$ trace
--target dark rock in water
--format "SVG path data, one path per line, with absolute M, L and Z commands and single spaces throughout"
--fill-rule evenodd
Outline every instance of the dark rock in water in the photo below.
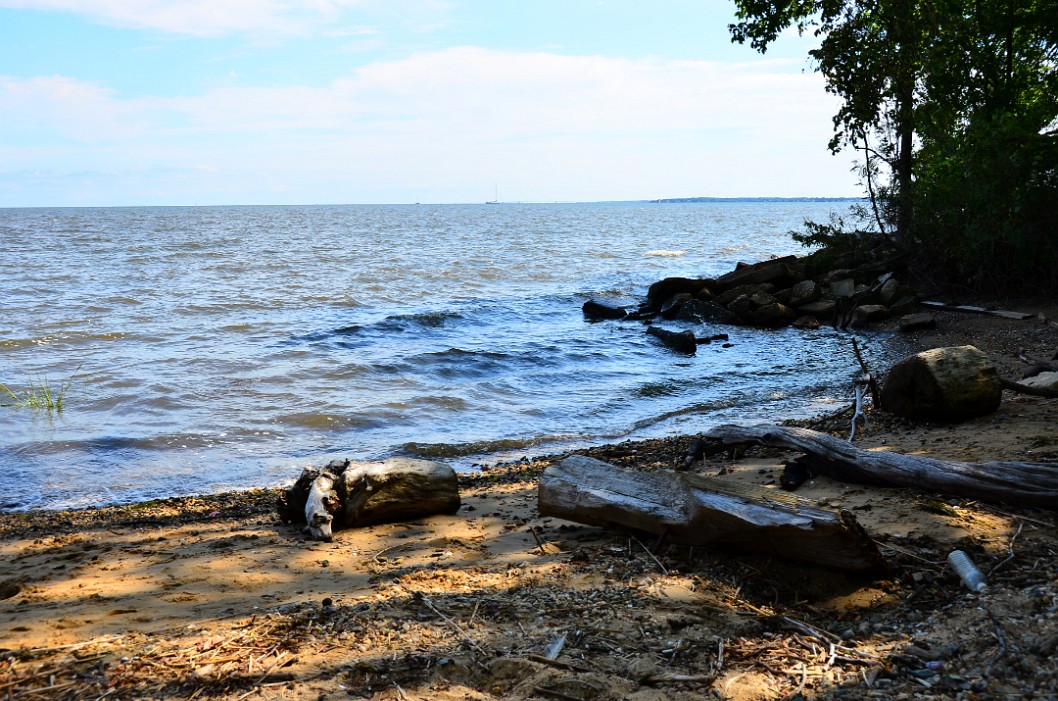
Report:
M 918 302 L 916 297 L 912 295 L 904 295 L 890 306 L 890 313 L 894 316 L 904 316 L 912 313 L 919 308 Z
M 589 300 L 583 304 L 582 310 L 585 317 L 591 320 L 614 319 L 624 319 L 628 314 L 624 308 L 608 305 L 593 300 Z
M 656 337 L 667 346 L 677 352 L 689 355 L 695 355 L 697 348 L 697 340 L 692 331 L 674 332 L 656 326 L 652 326 L 647 329 L 647 333 Z
M 623 318 L 624 321 L 650 321 L 658 316 L 659 312 L 643 308 L 627 313 Z
M 741 285 L 750 284 L 773 283 L 779 285 L 787 285 L 795 283 L 803 277 L 803 266 L 798 260 L 797 256 L 791 255 L 786 257 L 764 261 L 750 265 L 743 265 L 717 279 L 715 285 L 716 289 L 727 290 Z
M 809 279 L 799 282 L 791 288 L 790 298 L 786 303 L 790 306 L 795 307 L 799 307 L 814 301 L 819 298 L 820 292 L 819 285 L 814 281 Z
M 806 304 L 799 307 L 798 311 L 803 314 L 809 315 L 825 321 L 833 319 L 836 309 L 836 303 L 832 300 L 817 300 L 817 301 Z
M 709 287 L 704 287 L 695 295 L 695 299 L 703 301 L 708 301 L 713 299 L 715 295 Z
M 814 317 L 805 315 L 807 316 L 801 316 L 795 319 L 792 323 L 792 327 L 804 330 L 812 330 L 820 328 L 820 323 L 818 319 Z
M 854 322 L 865 323 L 869 323 L 884 320 L 889 318 L 890 312 L 888 308 L 882 305 L 870 304 L 859 305 L 854 311 L 853 316 Z
M 787 325 L 793 321 L 795 317 L 794 311 L 790 308 L 777 302 L 772 302 L 756 308 L 749 315 L 749 320 L 753 325 L 770 328 L 774 328 Z
M 851 278 L 845 278 L 843 279 L 835 280 L 829 284 L 829 292 L 833 297 L 842 298 L 851 298 L 856 292 L 856 288 L 855 281 Z
M 892 304 L 897 298 L 901 290 L 901 285 L 890 273 L 889 276 L 880 287 L 878 293 L 880 303 L 887 305 Z
M 737 322 L 736 315 L 715 301 L 705 301 L 698 299 L 692 299 L 683 304 L 675 318 L 678 320 L 699 323 L 733 324 Z
M 899 321 L 899 329 L 903 332 L 910 332 L 920 330 L 936 328 L 937 323 L 935 318 L 932 314 L 926 313 L 919 313 L 904 316 Z
M 755 310 L 755 306 L 752 302 L 750 294 L 743 294 L 726 306 L 728 310 L 734 314 L 740 322 L 749 323 L 749 316 L 751 312 Z
M 677 315 L 684 304 L 694 298 L 691 293 L 684 292 L 674 295 L 664 302 L 660 310 L 660 315 L 666 319 L 674 319 Z
M 696 341 L 699 345 L 708 344 L 714 341 L 729 341 L 729 336 L 725 332 L 720 334 L 716 334 L 712 336 L 706 337 L 700 337 L 696 338 Z
M 716 296 L 715 301 L 720 304 L 726 306 L 730 305 L 733 301 L 742 296 L 747 295 L 752 295 L 758 293 L 771 293 L 776 289 L 774 285 L 770 283 L 762 283 L 764 284 L 741 285 L 726 291 Z
M 713 281 L 708 279 L 696 279 L 677 277 L 671 277 L 656 282 L 648 288 L 647 297 L 647 305 L 654 310 L 659 310 L 663 304 L 673 296 L 678 294 L 685 293 L 696 295 L 704 288 L 709 287 Z
M 755 307 L 759 308 L 775 304 L 778 300 L 772 295 L 762 291 L 750 295 L 750 301 Z

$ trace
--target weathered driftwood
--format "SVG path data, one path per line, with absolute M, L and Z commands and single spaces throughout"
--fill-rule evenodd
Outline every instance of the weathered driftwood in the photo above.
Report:
M 951 305 L 937 301 L 919 301 L 920 304 L 930 308 L 951 311 L 958 311 L 996 316 L 1016 320 L 1024 320 L 1033 318 L 1035 315 L 1030 313 L 991 309 L 986 307 L 967 305 Z
M 697 346 L 697 340 L 693 332 L 688 330 L 680 332 L 670 331 L 657 326 L 651 326 L 646 329 L 648 334 L 656 337 L 666 346 L 677 352 L 688 355 L 692 355 L 696 354 Z
M 308 494 L 304 510 L 306 525 L 305 532 L 315 539 L 327 541 L 332 540 L 333 513 L 338 509 L 337 497 L 334 488 L 335 479 L 330 473 L 322 472 L 312 481 Z
M 307 534 L 317 539 L 329 540 L 332 529 L 349 528 L 445 513 L 455 513 L 460 507 L 457 476 L 451 468 L 429 461 L 406 458 L 395 458 L 382 462 L 353 462 L 345 460 L 333 461 L 323 468 L 306 468 L 296 482 L 282 493 L 276 508 L 284 522 L 305 522 Z
M 804 428 L 765 425 L 761 426 L 722 425 L 708 432 L 705 437 L 726 446 L 756 444 L 803 451 L 814 471 L 844 481 L 906 487 L 989 501 L 1058 509 L 1058 464 L 1003 461 L 971 463 L 879 451 L 865 451 L 844 440 Z
M 883 385 L 880 398 L 882 407 L 897 415 L 918 420 L 941 422 L 954 422 L 994 412 L 1000 404 L 1002 387 L 994 364 L 979 348 L 966 346 L 931 349 L 902 360 L 891 368 Z
M 587 300 L 582 307 L 583 314 L 588 320 L 622 319 L 627 316 L 627 310 L 622 307 L 606 304 L 592 300 Z
M 407 458 L 393 458 L 380 463 L 350 463 L 343 472 L 336 486 L 342 505 L 342 521 L 345 528 L 442 513 L 455 513 L 460 507 L 457 476 L 452 468 L 430 461 Z
M 1058 398 L 1058 390 L 1034 385 L 1023 382 L 1017 382 L 1004 378 L 1000 378 L 1002 388 L 1018 393 L 1048 398 Z
M 873 543 L 851 515 L 813 508 L 799 498 L 784 492 L 741 486 L 728 480 L 664 471 L 632 471 L 582 456 L 572 456 L 546 469 L 539 482 L 539 514 L 604 527 L 619 526 L 662 536 L 676 544 L 724 547 L 788 558 L 850 571 L 884 570 L 886 566 Z

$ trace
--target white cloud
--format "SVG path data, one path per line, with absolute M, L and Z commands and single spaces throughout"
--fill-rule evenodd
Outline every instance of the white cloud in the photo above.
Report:
M 424 192 L 423 199 L 476 200 L 497 179 L 512 199 L 601 199 L 679 194 L 848 194 L 851 188 L 846 162 L 830 158 L 826 151 L 835 103 L 824 91 L 819 77 L 775 63 L 732 64 L 528 53 L 461 47 L 368 65 L 324 87 L 290 86 L 217 89 L 197 96 L 123 98 L 96 84 L 59 77 L 0 79 L 0 111 L 14 128 L 0 138 L 0 171 L 185 168 L 229 183 L 227 192 L 250 191 L 270 180 L 300 183 L 305 192 L 288 194 L 314 201 L 389 201 L 420 198 L 396 193 Z M 61 149 L 54 145 L 66 139 L 76 143 Z
M 0 7 L 10 9 L 65 12 L 81 15 L 100 23 L 122 28 L 149 29 L 175 34 L 207 37 L 239 33 L 274 35 L 304 35 L 339 23 L 347 12 L 354 10 L 375 14 L 387 12 L 385 0 L 137 0 L 133 3 L 126 0 L 0 0 Z M 402 8 L 410 16 L 431 16 L 446 11 L 446 4 L 437 0 L 415 0 L 403 3 Z

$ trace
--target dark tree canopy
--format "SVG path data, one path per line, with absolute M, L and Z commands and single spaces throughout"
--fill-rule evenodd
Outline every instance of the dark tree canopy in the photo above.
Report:
M 787 28 L 814 34 L 821 42 L 810 54 L 817 70 L 825 77 L 827 89 L 841 98 L 831 150 L 852 147 L 862 152 L 864 181 L 874 203 L 877 225 L 933 264 L 941 264 L 950 275 L 983 286 L 1009 286 L 1019 279 L 1058 287 L 1058 15 L 1058 0 L 736 0 L 738 22 L 730 27 L 733 40 L 764 52 Z

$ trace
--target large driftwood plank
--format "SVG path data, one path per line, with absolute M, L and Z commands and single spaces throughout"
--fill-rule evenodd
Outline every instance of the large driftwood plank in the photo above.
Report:
M 572 456 L 546 469 L 539 482 L 539 514 L 602 527 L 620 526 L 662 536 L 675 544 L 726 547 L 803 561 L 843 570 L 866 571 L 885 569 L 885 564 L 873 543 L 851 515 L 812 508 L 796 496 L 777 491 L 740 486 L 721 479 L 663 471 L 648 472 L 628 470 L 582 456 Z
M 936 309 L 982 314 L 1017 320 L 1025 320 L 1033 318 L 1035 315 L 1031 313 L 1009 311 L 992 309 L 984 307 L 968 305 L 951 305 L 937 301 L 919 301 L 921 305 Z
M 765 425 L 761 426 L 722 425 L 708 432 L 705 437 L 729 445 L 756 444 L 802 451 L 810 456 L 812 467 L 822 473 L 840 480 L 908 487 L 995 502 L 1003 502 L 1058 510 L 1058 464 L 1004 461 L 970 463 L 881 451 L 866 451 L 844 440 L 804 428 Z

